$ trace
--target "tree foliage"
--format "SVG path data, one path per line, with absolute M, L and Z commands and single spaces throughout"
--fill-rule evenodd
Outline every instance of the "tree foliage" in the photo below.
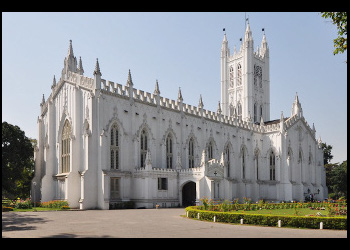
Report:
M 334 198 L 338 198 L 344 195 L 347 199 L 347 160 L 343 161 L 341 164 L 337 163 L 330 163 L 330 160 L 333 159 L 333 155 L 331 154 L 332 146 L 325 143 L 321 144 L 324 154 L 324 165 L 326 173 L 326 184 L 328 188 L 328 193 Z
M 330 182 L 329 185 L 330 191 L 333 191 L 331 192 L 336 194 L 334 195 L 338 198 L 344 195 L 347 199 L 347 161 L 348 160 L 344 161 L 339 165 L 340 164 L 335 164 L 335 165 L 332 169 L 329 174 L 329 178 Z
M 33 176 L 34 168 L 34 154 L 32 142 L 18 126 L 3 122 L 2 125 L 2 196 L 18 197 L 25 198 L 29 197 L 31 180 Z
M 333 52 L 334 55 L 340 53 L 344 53 L 347 49 L 347 12 L 320 12 L 322 13 L 322 17 L 332 19 L 333 24 L 337 25 L 338 33 L 339 36 L 335 39 L 334 40 L 334 45 L 335 49 Z
M 331 154 L 332 146 L 330 145 L 325 144 L 327 143 L 322 143 L 321 146 L 323 150 L 324 154 L 324 165 L 329 164 L 331 159 L 333 159 L 333 155 Z

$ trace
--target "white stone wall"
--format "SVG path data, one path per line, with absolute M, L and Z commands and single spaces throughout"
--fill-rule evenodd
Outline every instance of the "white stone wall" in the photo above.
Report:
M 227 116 L 227 106 L 223 105 L 223 111 L 214 112 L 184 103 L 180 92 L 178 100 L 171 100 L 161 96 L 158 84 L 153 94 L 134 88 L 130 74 L 126 85 L 113 82 L 102 79 L 97 61 L 93 79 L 83 76 L 81 68 L 73 67 L 68 63 L 76 62 L 71 48 L 65 68 L 74 68 L 76 72 L 64 71 L 58 83 L 54 80 L 51 96 L 41 102 L 41 111 L 38 121 L 39 138 L 35 154 L 35 173 L 33 191 L 37 200 L 46 201 L 57 199 L 67 199 L 70 206 L 82 209 L 109 209 L 111 198 L 110 186 L 113 178 L 118 178 L 120 201 L 134 201 L 137 207 L 174 206 L 183 205 L 183 187 L 190 182 L 194 182 L 196 187 L 196 201 L 204 198 L 233 200 L 238 197 L 241 202 L 245 196 L 256 202 L 260 199 L 275 200 L 301 200 L 311 192 L 320 200 L 327 197 L 327 188 L 325 184 L 325 173 L 323 165 L 323 152 L 315 138 L 315 129 L 310 127 L 300 112 L 292 113 L 290 117 L 264 123 L 256 124 L 246 119 L 254 99 L 266 103 L 264 117 L 269 119 L 269 65 L 264 56 L 268 56 L 268 51 L 263 55 L 258 53 L 247 53 L 240 59 L 245 70 L 243 77 L 253 77 L 250 73 L 253 63 L 261 63 L 263 70 L 264 93 L 254 95 L 254 88 L 249 88 L 242 91 L 245 102 L 243 109 L 244 117 Z M 70 169 L 68 173 L 61 173 L 62 133 L 64 122 L 69 120 L 72 130 L 70 136 Z M 119 126 L 119 169 L 110 169 L 110 136 L 111 126 L 115 123 Z M 144 128 L 148 134 L 148 150 L 145 168 L 141 168 L 140 145 L 140 135 Z M 170 132 L 173 138 L 173 156 L 172 169 L 166 169 L 166 138 Z M 189 168 L 188 146 L 191 136 L 194 140 L 194 168 Z M 275 180 L 270 179 L 269 155 L 272 151 L 275 156 Z M 227 79 L 222 77 L 222 101 L 227 100 Z M 165 190 L 158 190 L 158 178 L 167 178 L 167 186 Z M 228 170 L 224 152 L 228 145 L 230 153 L 230 166 Z M 213 160 L 209 161 L 207 151 L 210 141 L 213 146 Z M 292 106 L 301 109 L 298 97 Z M 228 68 L 223 68 L 222 75 L 228 77 Z M 245 157 L 245 171 L 243 174 L 243 153 Z M 222 59 L 222 64 L 226 67 L 229 63 Z M 246 78 L 244 83 L 253 81 Z M 246 47 L 252 46 L 252 40 Z

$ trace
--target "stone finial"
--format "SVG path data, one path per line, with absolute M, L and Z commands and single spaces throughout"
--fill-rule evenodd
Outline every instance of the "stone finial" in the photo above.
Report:
M 202 96 L 200 95 L 199 104 L 198 106 L 201 110 L 204 106 L 202 99 Z
M 159 84 L 158 85 L 158 80 L 156 80 L 155 88 L 154 93 L 154 95 L 160 95 Z
M 182 96 L 181 89 L 179 86 L 178 97 L 178 102 L 183 102 L 183 97 Z
M 40 105 L 41 105 L 41 106 L 45 104 L 45 98 L 43 93 L 42 100 L 42 101 Z
M 78 74 L 83 75 L 84 71 L 83 69 L 81 57 L 79 57 L 79 61 L 78 68 L 77 70 Z
M 102 75 L 100 71 L 100 67 L 99 64 L 98 59 L 97 57 L 96 61 L 94 73 L 94 75 L 100 75 L 101 76 Z
M 131 76 L 131 72 L 129 68 L 127 83 L 126 86 L 133 86 L 132 77 Z
M 220 114 L 221 114 L 222 110 L 221 109 L 221 105 L 219 100 L 218 105 L 217 113 Z
M 52 89 L 54 89 L 55 88 L 57 84 L 56 83 L 55 74 L 53 78 L 53 82 L 51 88 Z

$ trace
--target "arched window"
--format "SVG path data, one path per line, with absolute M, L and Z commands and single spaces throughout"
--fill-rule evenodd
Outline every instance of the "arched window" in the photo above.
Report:
M 167 167 L 168 169 L 172 169 L 173 158 L 173 154 L 172 147 L 173 147 L 172 142 L 172 135 L 169 133 L 166 140 L 166 151 Z
M 255 154 L 255 163 L 256 175 L 256 179 L 259 180 L 259 153 L 258 150 Z
M 254 65 L 254 86 L 257 86 L 257 67 L 258 66 Z
M 232 102 L 229 107 L 230 112 L 230 116 L 233 116 L 234 114 L 234 108 L 232 104 Z
M 300 177 L 301 183 L 304 179 L 303 172 L 303 167 L 302 162 L 303 164 L 302 159 L 302 154 L 301 150 L 299 150 L 298 163 L 300 163 Z
M 119 169 L 119 132 L 117 124 L 113 124 L 111 128 L 111 132 L 110 153 L 111 163 L 110 165 L 111 169 Z
M 242 83 L 242 69 L 241 64 L 238 64 L 237 69 L 237 86 L 240 86 Z
M 66 173 L 70 171 L 70 140 L 71 130 L 71 126 L 68 120 L 66 120 L 62 131 L 61 148 L 62 149 L 61 154 L 61 173 Z
M 260 105 L 260 119 L 261 121 L 261 117 L 263 116 L 263 105 Z
M 259 87 L 262 88 L 262 68 L 260 66 L 254 65 L 254 86 L 258 86 L 256 85 L 259 84 Z
M 255 102 L 254 107 L 254 123 L 257 122 L 257 105 Z
M 225 164 L 227 168 L 227 177 L 230 177 L 230 152 L 229 145 L 227 145 L 224 151 L 225 153 Z
M 289 180 L 293 180 L 293 176 L 292 161 L 292 151 L 290 147 L 288 149 L 287 158 L 287 162 L 289 173 Z
M 189 164 L 189 168 L 194 168 L 194 142 L 193 138 L 190 138 L 188 148 L 188 154 Z
M 140 142 L 140 155 L 141 161 L 140 165 L 142 169 L 143 168 L 145 167 L 145 163 L 148 146 L 147 148 L 147 133 L 145 129 L 143 129 L 141 133 Z
M 242 148 L 242 179 L 245 179 L 246 175 L 245 177 L 246 163 L 246 154 L 244 148 Z
M 213 159 L 213 145 L 211 140 L 208 145 L 208 149 L 207 147 L 208 153 L 208 158 L 209 160 Z
M 310 151 L 309 155 L 308 164 L 310 165 L 312 162 L 312 155 Z
M 260 80 L 258 80 L 259 84 L 259 87 L 262 88 L 262 69 L 260 66 L 258 70 L 258 77 L 259 75 L 258 79 Z
M 270 158 L 270 180 L 275 180 L 275 156 L 273 152 L 271 152 L 270 155 L 269 160 Z
M 233 88 L 234 86 L 234 70 L 232 66 L 231 66 L 229 70 L 229 76 L 230 84 L 230 88 Z
M 237 107 L 237 115 L 240 116 L 242 115 L 242 107 L 240 102 L 238 102 Z

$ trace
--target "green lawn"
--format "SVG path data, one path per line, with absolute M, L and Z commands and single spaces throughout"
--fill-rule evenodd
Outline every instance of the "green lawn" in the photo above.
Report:
M 14 208 L 13 211 L 8 211 L 11 212 L 27 212 L 42 211 L 62 211 L 62 209 L 52 208 L 34 207 L 36 208 L 26 209 L 20 209 Z
M 262 214 L 281 215 L 291 215 L 295 216 L 296 214 L 296 210 L 294 209 L 261 209 L 263 210 L 245 211 L 241 210 L 238 212 L 243 213 L 241 212 L 248 214 Z M 328 210 L 312 210 L 308 208 L 300 208 L 298 209 L 297 210 L 297 215 L 301 216 L 310 215 L 316 215 L 317 213 L 321 213 L 321 215 L 328 215 Z

